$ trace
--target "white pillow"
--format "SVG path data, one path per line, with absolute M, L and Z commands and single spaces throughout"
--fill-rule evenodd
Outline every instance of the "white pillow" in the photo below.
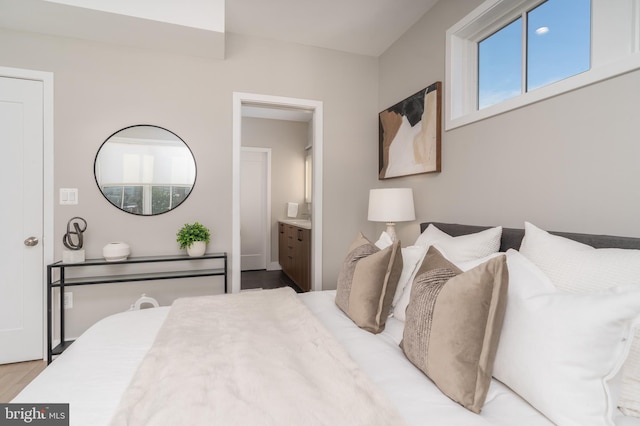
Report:
M 414 273 L 404 285 L 401 295 L 396 290 L 397 302 L 393 302 L 392 315 L 397 319 L 405 321 L 405 311 L 409 303 L 412 284 L 415 273 L 421 265 L 424 255 L 430 246 L 435 245 L 442 254 L 462 270 L 465 271 L 489 259 L 488 255 L 499 251 L 502 232 L 502 227 L 491 228 L 477 233 L 453 237 L 442 231 L 431 223 L 416 240 L 415 246 L 424 247 L 424 252 L 415 267 Z M 466 262 L 472 262 L 482 260 L 466 268 L 461 267 Z
M 551 234 L 525 221 L 525 235 L 519 251 L 545 273 L 551 280 L 553 284 L 565 291 L 580 293 L 623 285 L 640 284 L 640 250 L 620 249 L 614 248 L 596 249 L 590 246 L 562 237 Z
M 378 240 L 374 243 L 375 246 L 381 250 L 385 249 L 393 244 L 393 241 L 390 235 L 385 231 L 383 231 L 380 236 Z
M 421 264 L 427 250 L 426 248 L 419 246 L 409 246 L 401 249 L 403 264 L 401 275 L 393 298 L 391 310 L 389 315 L 393 317 L 393 310 L 402 296 L 404 288 L 406 287 L 407 283 L 412 282 L 416 271 Z M 376 247 L 382 250 L 392 245 L 393 241 L 390 235 L 385 231 L 383 231 L 378 240 L 374 243 Z
M 563 290 L 575 293 L 585 293 L 618 286 L 635 285 L 640 289 L 640 250 L 618 249 L 613 248 L 599 249 L 558 236 L 553 235 L 527 222 L 525 222 L 525 236 L 519 251 L 544 272 L 555 286 Z M 634 336 L 632 349 L 623 369 L 622 388 L 618 404 L 625 414 L 640 417 L 640 330 Z
M 640 288 L 629 286 L 606 290 L 591 294 L 574 294 L 558 291 L 542 271 L 515 250 L 508 250 L 509 283 L 507 308 L 493 371 L 493 376 L 507 385 L 556 424 L 581 426 L 614 425 L 615 404 L 610 393 L 610 381 L 620 369 L 629 349 L 632 327 L 640 326 Z
M 478 266 L 481 264 L 486 262 L 491 259 L 505 254 L 502 252 L 495 252 L 481 258 L 467 261 L 463 262 L 459 262 L 455 263 L 458 268 L 465 272 Z M 440 249 L 441 253 L 446 257 L 446 252 L 443 252 L 441 248 Z M 449 260 L 453 262 L 451 259 L 447 258 Z M 438 248 L 437 244 L 435 248 Z
M 394 300 L 392 311 L 393 318 L 405 321 L 405 312 L 410 299 L 410 294 L 415 273 L 420 267 L 425 254 L 430 246 L 434 245 L 449 260 L 458 266 L 461 270 L 465 271 L 488 260 L 490 255 L 499 251 L 502 232 L 502 227 L 491 228 L 477 233 L 453 237 L 442 231 L 431 223 L 417 239 L 415 245 L 424 249 L 420 258 L 416 264 L 413 273 L 403 285 L 402 293 L 398 293 L 402 283 L 399 283 Z
M 392 303 L 392 312 L 393 314 L 393 309 L 399 302 L 406 286 L 410 283 L 412 283 L 416 273 L 426 253 L 427 249 L 420 246 L 409 246 L 401 249 L 403 262 L 403 267 Z
M 405 312 L 410 300 L 410 295 L 414 278 L 421 265 L 427 251 L 426 248 L 418 246 L 409 246 L 412 247 L 420 247 L 423 251 L 408 281 L 404 285 L 404 289 L 397 302 L 393 304 L 392 313 L 394 318 L 405 321 Z M 496 252 L 482 258 L 461 262 L 456 262 L 451 259 L 445 250 L 436 244 L 435 246 L 445 258 L 453 263 L 461 270 L 465 272 L 503 253 Z M 402 282 L 402 276 L 400 280 Z M 398 294 L 396 291 L 396 297 Z
M 427 249 L 432 245 L 436 245 L 447 253 L 448 258 L 455 263 L 463 262 L 482 258 L 499 250 L 500 246 L 502 231 L 502 227 L 491 228 L 477 233 L 453 237 L 442 231 L 431 223 L 422 234 L 416 240 L 415 245 L 427 247 Z

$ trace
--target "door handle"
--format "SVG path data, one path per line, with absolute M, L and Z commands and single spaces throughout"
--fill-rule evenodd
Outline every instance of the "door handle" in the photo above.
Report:
M 36 246 L 39 242 L 38 238 L 33 236 L 24 240 L 24 245 L 27 246 L 31 247 L 32 246 Z

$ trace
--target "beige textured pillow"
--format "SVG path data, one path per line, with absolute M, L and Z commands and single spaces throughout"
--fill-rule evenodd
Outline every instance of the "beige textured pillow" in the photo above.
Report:
M 381 251 L 360 233 L 351 246 L 344 262 L 338 278 L 336 298 L 336 304 L 342 310 L 360 327 L 373 333 L 380 333 L 384 328 L 402 269 L 402 258 L 399 240 Z
M 453 264 L 444 258 L 436 248 L 431 246 L 413 283 L 410 300 L 406 313 L 405 329 L 401 346 L 409 360 L 427 375 L 445 395 L 475 413 L 479 413 L 483 407 L 491 380 L 493 366 L 506 307 L 508 280 L 508 273 L 505 256 L 496 257 L 468 271 L 463 273 Z

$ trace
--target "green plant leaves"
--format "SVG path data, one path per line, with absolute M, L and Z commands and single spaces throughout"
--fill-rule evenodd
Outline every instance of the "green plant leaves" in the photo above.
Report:
M 190 246 L 197 241 L 203 241 L 209 244 L 211 235 L 209 229 L 203 225 L 198 222 L 194 222 L 193 224 L 186 224 L 178 231 L 176 240 L 180 245 L 180 249 L 185 249 Z

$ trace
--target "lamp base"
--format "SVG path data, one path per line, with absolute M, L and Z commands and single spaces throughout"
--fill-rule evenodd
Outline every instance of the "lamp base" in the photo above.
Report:
M 395 223 L 391 222 L 387 222 L 386 224 L 387 226 L 386 231 L 389 235 L 392 241 L 396 241 L 397 239 L 397 237 L 395 229 Z

